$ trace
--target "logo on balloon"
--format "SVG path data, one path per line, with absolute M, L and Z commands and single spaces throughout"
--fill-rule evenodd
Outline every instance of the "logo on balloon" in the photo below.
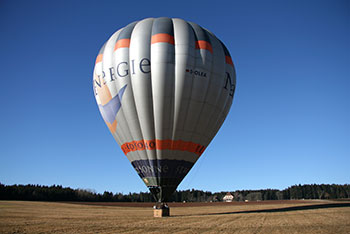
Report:
M 105 122 L 112 133 L 116 131 L 117 122 L 116 120 L 116 116 L 121 107 L 121 102 L 127 85 L 126 85 L 121 88 L 116 96 L 112 98 L 110 98 L 106 104 L 99 104 L 98 106 L 101 114 Z

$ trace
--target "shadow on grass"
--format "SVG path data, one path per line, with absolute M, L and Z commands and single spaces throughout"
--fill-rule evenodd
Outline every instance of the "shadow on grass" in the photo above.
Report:
M 346 207 L 350 207 L 350 202 L 342 203 L 336 203 L 322 204 L 308 205 L 298 206 L 279 208 L 268 209 L 250 210 L 243 211 L 227 212 L 209 213 L 199 214 L 179 215 L 174 216 L 174 217 L 187 216 L 195 216 L 216 215 L 220 215 L 235 214 L 239 214 L 260 213 L 267 213 L 282 212 L 286 212 L 304 210 L 322 209 L 333 208 Z

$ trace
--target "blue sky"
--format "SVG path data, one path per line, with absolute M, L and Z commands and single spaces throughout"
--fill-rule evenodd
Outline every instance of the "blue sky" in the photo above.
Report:
M 177 1 L 170 5 L 163 1 L 0 1 L 0 45 L 1 83 L 0 102 L 1 106 L 0 125 L 0 182 L 6 184 L 37 184 L 46 185 L 59 184 L 66 187 L 94 189 L 98 192 L 108 191 L 125 193 L 143 191 L 147 189 L 105 126 L 94 99 L 91 83 L 95 59 L 102 44 L 118 29 L 133 21 L 149 17 L 176 17 L 195 22 L 211 31 L 225 43 L 230 52 L 237 70 L 237 85 L 234 102 L 224 125 L 195 166 L 180 185 L 179 189 L 199 189 L 213 191 L 274 188 L 282 189 L 294 184 L 325 183 L 345 184 L 350 182 L 350 1 L 320 1 L 285 1 Z

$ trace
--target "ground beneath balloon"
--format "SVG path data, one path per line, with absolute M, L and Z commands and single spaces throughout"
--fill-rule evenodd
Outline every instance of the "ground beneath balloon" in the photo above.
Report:
M 170 203 L 170 217 L 162 218 L 153 218 L 152 203 L 71 203 L 15 201 L 0 201 L 0 233 L 270 233 L 309 233 L 313 234 L 320 233 L 350 233 L 350 201 L 341 201 L 306 200 L 302 201 L 279 201 L 219 203 Z

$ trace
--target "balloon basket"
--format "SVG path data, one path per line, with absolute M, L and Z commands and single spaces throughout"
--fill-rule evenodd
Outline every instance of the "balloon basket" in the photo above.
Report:
M 170 216 L 170 213 L 169 208 L 166 204 L 162 204 L 158 205 L 158 204 L 154 206 L 154 217 L 166 217 Z

